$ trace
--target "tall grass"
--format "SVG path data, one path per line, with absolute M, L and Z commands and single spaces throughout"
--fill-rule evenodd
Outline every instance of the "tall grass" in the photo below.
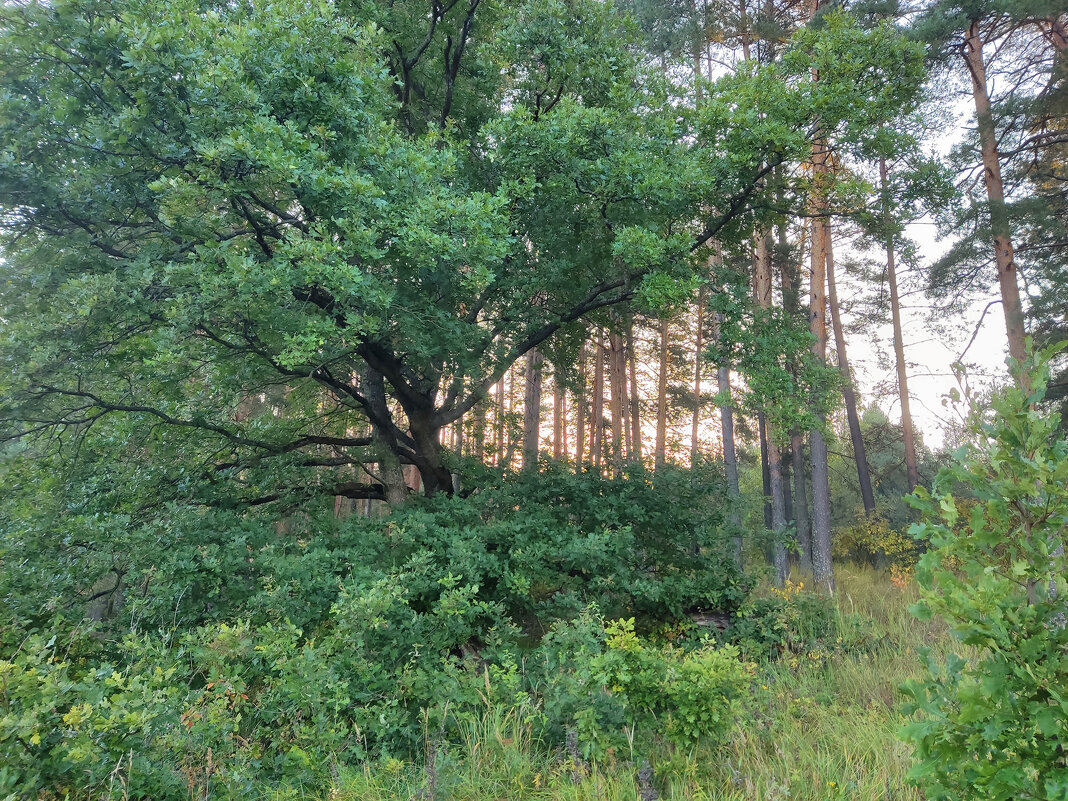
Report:
M 334 801 L 383 801 L 387 799 L 534 799 L 646 801 L 651 798 L 720 801 L 909 801 L 923 798 L 905 779 L 911 760 L 908 748 L 895 736 L 902 723 L 897 687 L 921 669 L 917 650 L 923 646 L 943 655 L 954 642 L 940 623 L 916 621 L 906 610 L 916 594 L 914 585 L 897 586 L 886 573 L 866 568 L 844 567 L 839 571 L 836 599 L 838 627 L 848 642 L 839 647 L 817 648 L 803 654 L 787 655 L 758 668 L 749 698 L 729 740 L 722 746 L 681 749 L 662 743 L 645 752 L 612 753 L 592 766 L 564 749 L 551 749 L 538 742 L 520 710 L 488 707 L 481 718 L 465 725 L 463 742 L 435 754 L 432 767 L 388 760 L 340 775 L 328 798 Z M 652 768 L 639 777 L 640 766 L 647 762 Z

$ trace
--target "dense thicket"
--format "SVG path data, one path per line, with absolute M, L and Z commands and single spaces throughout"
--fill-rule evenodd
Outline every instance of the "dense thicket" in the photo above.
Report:
M 675 753 L 724 738 L 758 660 L 854 647 L 845 619 L 789 581 L 791 568 L 833 591 L 832 555 L 892 565 L 899 583 L 924 545 L 908 541 L 901 494 L 931 480 L 934 459 L 912 427 L 897 267 L 921 264 L 905 225 L 940 208 L 969 230 L 928 281 L 956 291 L 987 262 L 998 264 L 1013 356 L 1021 355 L 1024 312 L 1048 339 L 1061 329 L 1062 264 L 1052 253 L 1062 232 L 1063 16 L 1056 8 L 932 4 L 906 37 L 899 8 L 864 6 L 857 15 L 819 3 L 418 0 L 254 3 L 63 0 L 0 7 L 0 587 L 0 795 L 182 797 L 326 788 L 343 768 L 382 756 L 425 757 L 431 798 L 436 754 L 486 714 L 520 722 L 542 747 L 564 749 L 573 769 L 655 742 Z M 947 169 L 926 152 L 934 124 L 923 94 L 927 67 L 960 68 L 939 55 L 965 41 L 979 126 L 955 158 L 985 168 L 987 199 L 956 206 Z M 855 270 L 863 248 L 877 248 L 889 287 L 901 428 L 863 404 L 846 349 L 853 294 L 881 293 L 882 270 Z M 1020 98 L 988 93 L 974 68 L 997 49 L 989 70 L 1019 73 Z M 1034 301 L 1012 307 L 1015 241 Z M 777 589 L 753 598 L 766 557 Z

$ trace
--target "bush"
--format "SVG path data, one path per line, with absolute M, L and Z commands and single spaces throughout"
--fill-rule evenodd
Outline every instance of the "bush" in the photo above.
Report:
M 140 793 L 133 797 L 181 798 L 184 794 L 170 792 L 180 786 L 175 773 L 161 766 L 152 747 L 163 731 L 177 723 L 175 697 L 180 694 L 170 669 L 131 674 L 106 662 L 87 667 L 68 660 L 60 652 L 81 644 L 30 636 L 8 660 L 0 660 L 0 686 L 4 687 L 0 717 L 0 797 L 13 798 L 108 796 L 111 788 L 121 788 L 135 771 L 139 777 Z M 83 632 L 74 632 L 72 638 L 84 637 Z
M 760 659 L 774 658 L 785 652 L 801 653 L 811 649 L 816 643 L 835 636 L 837 629 L 834 606 L 830 599 L 803 590 L 803 585 L 788 583 L 783 590 L 771 590 L 771 596 L 748 599 L 737 612 L 726 633 L 728 639 L 739 646 L 747 656 Z
M 973 442 L 964 448 L 957 464 L 941 471 L 930 494 L 917 490 L 912 503 L 923 513 L 923 522 L 914 527 L 915 534 L 929 539 L 933 548 L 920 560 L 917 575 L 924 597 L 914 610 L 921 618 L 940 615 L 970 652 L 939 665 L 927 657 L 928 677 L 904 687 L 917 718 L 903 733 L 914 744 L 919 761 L 911 774 L 931 799 L 1063 799 L 1068 796 L 1068 772 L 1063 744 L 1068 740 L 1068 631 L 1064 625 L 1068 607 L 1068 586 L 1065 582 L 1064 536 L 1068 520 L 1068 443 L 1057 433 L 1058 416 L 1037 410 L 1048 374 L 1044 357 L 1034 362 L 1033 393 L 1010 388 L 994 398 L 990 413 L 973 415 Z M 952 494 L 955 489 L 969 497 L 964 505 Z
M 715 744 L 723 740 L 732 727 L 752 669 L 740 660 L 738 650 L 730 644 L 716 649 L 710 642 L 693 651 L 648 646 L 636 635 L 633 618 L 603 623 L 594 610 L 587 610 L 575 622 L 558 624 L 530 657 L 542 679 L 537 684 L 537 694 L 546 713 L 547 739 L 559 742 L 564 731 L 574 727 L 578 746 L 587 757 L 663 734 L 669 742 L 688 747 L 702 741 Z
M 731 721 L 743 670 L 731 649 L 687 654 L 640 645 L 632 623 L 605 628 L 597 607 L 616 617 L 680 620 L 689 606 L 734 610 L 747 591 L 724 542 L 719 486 L 685 471 L 664 470 L 653 480 L 641 472 L 619 480 L 550 469 L 543 474 L 510 478 L 464 498 L 415 499 L 383 520 L 296 513 L 281 527 L 267 517 L 174 509 L 170 530 L 155 533 L 167 547 L 138 548 L 121 567 L 129 600 L 90 636 L 60 635 L 67 624 L 43 602 L 0 630 L 0 677 L 8 686 L 0 712 L 0 795 L 98 797 L 121 792 L 133 798 L 197 798 L 209 792 L 240 797 L 326 786 L 338 766 L 380 756 L 418 757 L 428 743 L 452 743 L 489 709 L 522 716 L 547 746 L 560 746 L 572 730 L 590 755 L 624 743 L 627 731 L 654 738 L 661 727 L 679 744 L 721 737 Z M 67 588 L 70 599 L 84 591 L 84 579 Z M 108 638 L 122 627 L 135 629 L 120 640 Z M 59 639 L 26 634 L 49 628 Z M 77 617 L 76 600 L 61 605 Z
M 859 563 L 868 563 L 875 567 L 888 566 L 905 572 L 914 566 L 922 550 L 922 544 L 910 535 L 892 528 L 886 519 L 877 515 L 868 516 L 859 510 L 854 524 L 837 529 L 834 533 L 832 553 L 836 559 L 847 558 Z

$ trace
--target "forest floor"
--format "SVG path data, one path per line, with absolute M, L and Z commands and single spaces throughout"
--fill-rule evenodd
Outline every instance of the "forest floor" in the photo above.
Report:
M 756 667 L 750 691 L 726 744 L 686 750 L 665 746 L 646 753 L 615 753 L 593 765 L 538 746 L 526 725 L 513 715 L 490 712 L 470 729 L 462 747 L 437 752 L 433 768 L 389 759 L 355 772 L 342 772 L 328 796 L 331 801 L 383 801 L 387 799 L 452 799 L 474 801 L 525 799 L 564 799 L 598 801 L 648 801 L 652 799 L 695 799 L 699 801 L 917 801 L 923 797 L 906 779 L 912 760 L 909 748 L 897 735 L 904 722 L 900 685 L 923 670 L 919 649 L 928 648 L 937 660 L 956 644 L 940 621 L 918 621 L 907 609 L 918 598 L 914 581 L 893 580 L 887 572 L 842 565 L 835 600 L 840 631 L 845 632 L 846 644 L 785 653 Z

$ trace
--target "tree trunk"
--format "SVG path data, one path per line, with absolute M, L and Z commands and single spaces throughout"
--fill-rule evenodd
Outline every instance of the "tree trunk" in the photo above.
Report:
M 554 372 L 553 385 L 553 460 L 558 460 L 566 456 L 566 448 L 565 435 L 566 431 L 565 406 L 565 395 L 558 376 Z
M 811 465 L 813 518 L 812 533 L 814 582 L 832 592 L 834 588 L 833 570 L 831 558 L 831 521 L 828 460 L 826 444 L 819 426 L 810 431 L 810 459 Z M 820 363 L 825 363 L 827 338 L 825 289 L 826 283 L 826 241 L 823 221 L 814 217 L 813 224 L 810 293 L 810 330 L 813 336 L 812 352 Z M 813 146 L 814 163 L 822 164 L 826 156 L 822 142 Z M 818 202 L 821 213 L 825 210 L 825 204 Z
M 858 477 L 858 481 L 866 516 L 872 516 L 875 512 L 875 504 L 867 458 L 859 418 L 855 392 L 849 367 L 846 343 L 837 293 L 833 254 L 833 248 L 831 230 L 828 224 L 826 234 L 828 298 L 838 358 L 838 367 L 843 379 L 843 394 Z
M 701 407 L 701 372 L 703 341 L 704 307 L 706 300 L 707 288 L 703 283 L 698 292 L 696 319 L 695 348 L 694 364 L 693 409 L 691 424 L 691 468 L 696 466 L 699 453 L 699 430 Z
M 421 481 L 424 495 L 428 497 L 441 492 L 452 494 L 454 486 L 453 476 L 444 466 L 444 447 L 441 442 L 441 426 L 433 422 L 433 408 L 428 403 L 427 410 L 408 410 L 409 431 L 415 443 L 416 463 Z
M 762 461 L 764 465 L 765 509 L 766 527 L 773 532 L 773 563 L 775 570 L 775 579 L 778 586 L 782 586 L 788 574 L 787 555 L 783 538 L 786 523 L 784 489 L 781 452 L 775 438 L 776 432 L 774 427 L 763 412 L 759 417 L 761 428 Z M 763 324 L 770 318 L 772 304 L 772 272 L 768 249 L 768 237 L 765 231 L 758 231 L 753 240 L 753 283 L 754 299 L 759 319 Z
M 504 466 L 505 428 L 505 388 L 507 373 L 497 382 L 497 393 L 495 413 L 494 464 L 498 466 Z
M 375 443 L 378 468 L 378 477 L 383 487 L 384 500 L 391 507 L 395 508 L 408 499 L 408 488 L 401 463 L 397 453 L 398 448 L 394 432 L 372 421 L 372 437 Z M 367 368 L 361 376 L 360 389 L 372 410 L 374 419 L 387 420 L 391 418 L 386 399 L 382 374 Z
M 724 470 L 727 487 L 729 510 L 728 521 L 734 532 L 732 545 L 734 560 L 740 570 L 743 565 L 743 545 L 741 535 L 740 511 L 738 507 L 740 494 L 738 468 L 734 437 L 733 411 L 731 405 L 730 368 L 726 360 L 721 360 L 717 367 L 717 391 L 722 401 L 720 413 Z M 714 323 L 714 336 L 718 343 L 723 316 L 717 313 Z
M 793 457 L 790 443 L 788 442 L 782 450 L 782 466 L 785 518 L 787 526 L 794 521 L 793 496 L 792 467 Z
M 1004 199 L 1004 190 L 996 135 L 987 88 L 982 39 L 978 20 L 973 20 L 966 35 L 964 58 L 970 72 L 990 215 L 990 220 L 1010 357 L 1021 365 L 1025 357 L 1025 326 L 1017 279 L 1009 220 Z M 1018 381 L 1025 390 L 1029 387 L 1029 379 L 1020 371 Z
M 907 367 L 905 359 L 901 319 L 901 311 L 896 274 L 894 239 L 891 229 L 890 208 L 887 184 L 888 174 L 885 159 L 880 158 L 880 177 L 883 194 L 883 214 L 886 237 L 885 243 L 887 263 L 887 274 L 890 296 L 899 399 L 901 410 L 901 421 L 908 486 L 910 492 L 919 485 L 918 465 L 913 424 L 910 411 L 910 400 L 908 388 Z
M 764 528 L 768 530 L 772 528 L 771 472 L 770 470 L 766 420 L 765 412 L 758 412 L 758 433 L 760 456 L 762 487 L 763 511 Z
M 622 468 L 625 451 L 624 409 L 626 405 L 626 368 L 623 336 L 617 332 L 609 331 L 609 350 L 608 354 L 611 427 L 611 457 L 614 470 L 618 474 Z
M 665 318 L 661 324 L 660 335 L 659 362 L 657 392 L 657 407 L 656 436 L 654 460 L 657 468 L 662 467 L 666 461 L 667 413 L 668 357 L 668 339 L 669 329 L 668 322 Z
M 638 385 L 636 371 L 636 355 L 634 337 L 633 317 L 628 314 L 626 335 L 627 341 L 630 401 L 631 406 L 630 417 L 632 450 L 630 454 L 631 459 L 638 462 L 642 461 L 642 445 L 640 411 L 640 400 L 638 392 Z
M 516 450 L 521 441 L 516 436 L 507 418 L 512 417 L 515 410 L 518 375 L 518 365 L 513 365 L 507 370 L 508 383 L 506 397 L 507 410 L 505 414 L 505 446 L 502 459 L 502 464 L 506 470 L 512 470 Z
M 485 445 L 487 400 L 483 400 L 478 403 L 474 410 L 474 416 L 472 430 L 472 446 L 473 456 L 480 461 L 485 461 Z
M 522 470 L 536 470 L 539 452 L 542 391 L 542 368 L 544 359 L 539 350 L 530 350 L 526 357 L 523 440 L 522 463 Z
M 594 348 L 594 372 L 591 429 L 591 460 L 595 468 L 600 470 L 602 462 L 603 440 L 604 429 L 603 425 L 604 417 L 603 412 L 604 390 L 604 370 L 605 352 L 602 334 L 598 332 Z
M 827 213 L 828 146 L 820 131 L 818 119 L 816 133 L 813 137 L 811 152 L 814 185 L 810 205 L 813 216 L 810 271 L 810 302 L 809 315 L 810 331 L 813 337 L 812 352 L 821 365 L 826 363 L 827 336 L 826 321 L 826 234 L 824 220 Z M 831 529 L 830 498 L 827 450 L 820 426 L 810 431 L 810 456 L 812 487 L 812 535 L 813 571 L 815 584 L 833 592 L 834 582 L 831 555 Z M 811 0 L 809 7 L 810 19 L 814 19 L 826 0 Z M 813 81 L 819 81 L 819 72 L 813 68 L 811 75 Z
M 773 549 L 773 564 L 775 571 L 775 584 L 780 587 L 784 585 L 789 573 L 786 545 L 783 539 L 786 525 L 785 496 L 781 451 L 776 441 L 776 432 L 770 421 L 765 421 L 771 497 L 771 530 L 774 536 Z
M 795 430 L 791 432 L 792 466 L 794 489 L 794 519 L 799 548 L 799 563 L 802 569 L 810 574 L 813 572 L 812 542 L 807 491 L 807 482 L 803 449 L 803 440 L 800 431 Z
M 584 463 L 585 453 L 586 419 L 587 363 L 587 347 L 583 343 L 579 355 L 579 388 L 576 394 L 575 431 L 576 445 L 576 454 L 575 458 L 576 470 L 581 471 Z
M 463 457 L 464 453 L 465 439 L 465 435 L 463 422 L 464 418 L 462 417 L 454 422 L 454 452 L 459 457 Z

